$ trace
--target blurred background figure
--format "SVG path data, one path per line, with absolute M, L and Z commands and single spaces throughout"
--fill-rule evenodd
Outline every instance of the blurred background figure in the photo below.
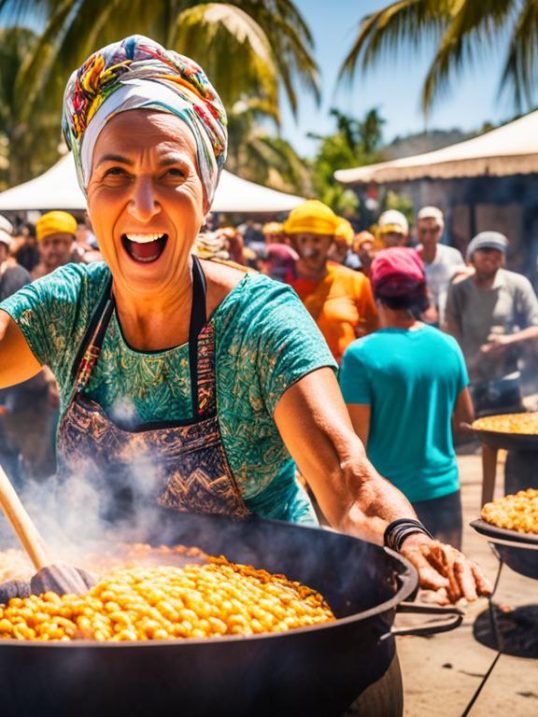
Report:
M 291 241 L 284 231 L 284 224 L 277 222 L 269 222 L 264 225 L 262 229 L 265 240 L 265 247 L 258 250 L 259 260 L 259 267 L 260 271 L 275 280 L 290 284 L 295 277 L 295 266 L 299 257 L 297 253 L 291 246 Z
M 356 236 L 353 243 L 353 249 L 360 262 L 359 269 L 365 276 L 370 277 L 370 271 L 372 262 L 375 255 L 375 237 L 370 231 L 361 231 Z
M 538 325 L 538 300 L 528 279 L 522 275 L 504 268 L 508 242 L 507 238 L 498 232 L 486 231 L 474 237 L 467 248 L 467 258 L 474 268 L 474 274 L 449 286 L 446 308 L 446 330 L 458 340 L 466 359 L 472 383 L 473 399 L 477 413 L 483 413 L 521 409 L 519 362 L 520 354 L 517 347 L 496 341 L 496 337 L 516 334 L 516 340 L 521 331 Z
M 293 209 L 284 225 L 285 232 L 291 237 L 299 258 L 296 263 L 295 277 L 291 284 L 316 322 L 335 358 L 339 363 L 346 348 L 356 337 L 377 329 L 377 313 L 368 279 L 362 274 L 330 261 L 329 255 L 337 228 L 341 221 L 328 206 L 317 200 L 310 200 Z
M 49 423 L 55 408 L 50 403 L 49 389 L 50 373 L 46 369 L 30 380 L 0 391 L 0 461 L 16 485 L 20 486 L 26 477 L 44 477 L 53 473 L 55 468 L 53 448 L 53 423 Z M 17 263 L 10 253 L 13 243 L 10 222 L 0 215 L 0 302 L 32 281 L 28 271 Z
M 98 261 L 102 261 L 102 256 L 99 250 L 97 241 L 91 227 L 91 223 L 87 214 L 82 221 L 78 222 L 75 238 L 75 245 L 72 254 L 72 260 L 76 262 L 90 263 Z
M 36 235 L 35 225 L 31 222 L 27 222 L 22 225 L 18 234 L 14 239 L 12 252 L 17 262 L 29 272 L 31 273 L 39 262 L 40 258 Z
M 28 271 L 17 263 L 11 252 L 14 244 L 14 240 L 12 234 L 12 225 L 4 216 L 0 215 L 0 301 L 2 301 L 31 281 L 30 275 Z
M 421 259 L 412 248 L 394 248 L 378 252 L 372 264 L 371 275 L 373 291 L 378 307 L 381 328 L 372 334 L 352 343 L 344 354 L 340 374 L 341 387 L 355 431 L 365 445 L 368 457 L 380 473 L 400 489 L 409 499 L 421 520 L 436 538 L 461 547 L 462 517 L 458 470 L 452 435 L 452 419 L 456 427 L 473 419 L 468 377 L 462 352 L 454 339 L 416 319 L 416 315 L 425 310 L 428 302 L 425 272 Z
M 352 225 L 346 218 L 339 218 L 339 224 L 337 225 L 332 246 L 329 255 L 329 259 L 349 268 L 354 270 L 358 270 L 360 265 L 360 261 L 354 252 L 352 247 L 355 233 Z
M 266 244 L 289 244 L 291 243 L 284 231 L 284 225 L 280 222 L 272 221 L 264 224 L 262 228 L 262 233 Z
M 229 256 L 230 261 L 243 266 L 247 263 L 244 254 L 244 242 L 241 234 L 234 226 L 227 226 L 218 229 L 214 232 L 217 238 L 223 240 L 223 245 Z
M 444 219 L 442 211 L 438 208 L 433 206 L 422 207 L 417 216 L 417 236 L 419 243 L 416 249 L 424 264 L 427 284 L 430 297 L 430 308 L 428 314 L 423 318 L 429 323 L 439 326 L 444 322 L 444 312 L 449 284 L 455 275 L 465 270 L 465 263 L 461 254 L 457 249 L 440 243 L 444 228 Z
M 405 246 L 408 244 L 409 230 L 409 224 L 407 219 L 400 211 L 391 209 L 382 213 L 379 218 L 377 226 L 377 235 L 383 247 L 388 248 L 400 246 Z
M 224 235 L 218 235 L 217 232 L 209 231 L 201 231 L 196 238 L 195 250 L 198 257 L 202 259 L 215 259 L 225 261 L 230 259 L 226 244 L 226 239 Z
M 51 211 L 41 216 L 36 223 L 36 231 L 40 257 L 40 263 L 32 270 L 32 278 L 36 279 L 48 274 L 73 260 L 74 244 L 78 227 L 76 219 L 71 214 L 61 211 Z

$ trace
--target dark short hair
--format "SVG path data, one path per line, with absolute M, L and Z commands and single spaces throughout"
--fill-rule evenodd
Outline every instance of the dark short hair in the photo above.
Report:
M 396 294 L 387 286 L 382 283 L 374 288 L 374 295 L 376 300 L 393 310 L 409 310 L 415 313 L 422 313 L 430 306 L 426 284 L 425 282 L 416 283 L 408 288 L 406 292 Z

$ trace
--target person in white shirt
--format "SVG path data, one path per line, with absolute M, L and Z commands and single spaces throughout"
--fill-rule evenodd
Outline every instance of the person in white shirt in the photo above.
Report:
M 417 251 L 424 264 L 426 277 L 431 303 L 431 308 L 427 319 L 429 323 L 442 324 L 444 320 L 444 313 L 449 284 L 456 274 L 465 270 L 465 263 L 461 254 L 457 249 L 440 243 L 444 227 L 444 219 L 442 211 L 438 208 L 433 206 L 426 206 L 419 211 L 417 217 L 417 237 L 420 243 L 417 247 Z

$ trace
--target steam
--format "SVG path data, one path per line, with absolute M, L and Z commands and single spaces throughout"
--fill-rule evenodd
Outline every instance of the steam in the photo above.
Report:
M 86 554 L 114 554 L 115 546 L 122 543 L 145 542 L 148 535 L 157 534 L 160 518 L 157 512 L 157 498 L 167 485 L 156 456 L 146 453 L 130 461 L 126 470 L 103 471 L 90 456 L 77 462 L 68 475 L 54 475 L 43 481 L 28 480 L 18 492 L 22 502 L 34 522 L 55 559 L 81 565 Z M 18 542 L 5 518 L 0 518 L 0 549 L 18 546 Z

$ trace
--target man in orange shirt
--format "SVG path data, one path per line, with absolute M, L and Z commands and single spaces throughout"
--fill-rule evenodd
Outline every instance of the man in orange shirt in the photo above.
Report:
M 345 349 L 356 338 L 373 331 L 378 327 L 377 312 L 369 281 L 364 275 L 328 260 L 328 256 L 338 227 L 341 221 L 328 206 L 316 200 L 309 200 L 292 211 L 284 225 L 285 232 L 290 237 L 299 256 L 295 269 L 295 276 L 290 282 L 317 324 L 336 360 L 340 362 Z

